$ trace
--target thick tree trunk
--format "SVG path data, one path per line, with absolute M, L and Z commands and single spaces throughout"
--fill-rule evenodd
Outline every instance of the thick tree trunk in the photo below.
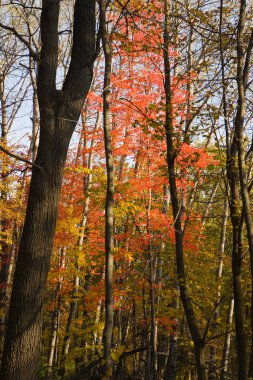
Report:
M 74 14 L 73 45 L 71 62 L 67 76 L 61 91 L 57 91 L 55 86 L 58 57 L 58 20 L 60 3 L 52 0 L 44 0 L 42 4 L 41 25 L 41 32 L 42 48 L 40 57 L 37 84 L 40 113 L 40 139 L 36 161 L 31 180 L 27 209 L 14 278 L 12 294 L 0 376 L 2 380 L 25 380 L 36 379 L 42 322 L 41 315 L 44 293 L 50 261 L 64 167 L 70 139 L 80 115 L 83 103 L 91 83 L 95 41 L 95 2 L 91 0 L 76 0 Z
M 33 172 L 26 216 L 15 273 L 8 321 L 8 327 L 2 364 L 2 379 L 32 379 L 36 377 L 38 355 L 40 343 L 41 325 L 41 312 L 44 292 L 49 266 L 52 248 L 52 243 L 56 221 L 59 197 L 63 173 L 63 167 L 66 157 L 68 145 L 65 137 L 60 143 L 58 134 L 47 140 L 47 144 L 39 145 L 37 163 L 44 166 L 42 170 L 36 169 Z

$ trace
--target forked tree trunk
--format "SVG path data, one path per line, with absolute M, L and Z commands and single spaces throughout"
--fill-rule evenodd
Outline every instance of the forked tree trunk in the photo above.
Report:
M 230 215 L 233 231 L 232 262 L 233 294 L 234 292 L 234 310 L 236 335 L 237 357 L 238 377 L 241 380 L 245 380 L 247 377 L 246 350 L 246 345 L 244 328 L 243 307 L 243 302 L 241 284 L 241 271 L 243 254 L 242 237 L 242 232 L 243 220 L 241 216 L 242 207 L 241 206 L 238 169 L 236 160 L 237 152 L 237 147 L 236 136 L 234 135 L 230 144 L 228 120 L 228 105 L 226 91 L 227 86 L 225 60 L 223 44 L 222 23 L 223 25 L 223 0 L 220 0 L 220 27 L 219 27 L 220 43 L 221 73 L 222 77 L 222 100 L 223 112 L 226 136 L 226 151 L 227 155 L 226 159 L 227 175 L 230 191 L 230 200 L 229 204 L 230 210 Z
M 58 22 L 60 2 L 51 0 L 44 0 L 42 4 L 41 25 L 41 34 L 42 48 L 40 56 L 37 83 L 40 112 L 40 139 L 36 161 L 31 180 L 27 209 L 14 278 L 12 294 L 0 376 L 1 380 L 27 380 L 36 379 L 37 375 L 38 361 L 42 323 L 41 314 L 45 288 L 49 267 L 58 209 L 59 198 L 62 182 L 65 163 L 70 139 L 80 115 L 84 100 L 86 96 L 91 82 L 95 43 L 95 2 L 91 0 L 76 0 L 74 11 L 73 45 L 70 67 L 61 91 L 56 91 L 56 75 L 58 56 Z

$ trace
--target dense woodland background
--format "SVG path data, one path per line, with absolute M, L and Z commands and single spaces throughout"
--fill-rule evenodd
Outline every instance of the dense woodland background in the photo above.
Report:
M 0 326 L 1 380 L 59 379 L 114 379 L 177 380 L 253 379 L 253 221 L 251 192 L 253 185 L 253 75 L 253 2 L 243 0 L 107 0 L 0 0 L 0 119 L 1 130 L 0 159 Z

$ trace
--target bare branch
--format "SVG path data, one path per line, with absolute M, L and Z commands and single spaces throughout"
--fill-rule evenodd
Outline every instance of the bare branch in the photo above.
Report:
M 1 151 L 10 156 L 11 157 L 28 164 L 40 170 L 42 170 L 44 169 L 40 166 L 22 157 L 10 152 L 6 149 L 0 145 L 0 151 Z
M 40 59 L 39 58 L 39 54 L 35 51 L 32 48 L 27 40 L 20 34 L 19 34 L 15 28 L 5 25 L 1 23 L 0 22 L 0 27 L 11 32 L 27 47 L 29 51 L 31 56 L 36 60 Z

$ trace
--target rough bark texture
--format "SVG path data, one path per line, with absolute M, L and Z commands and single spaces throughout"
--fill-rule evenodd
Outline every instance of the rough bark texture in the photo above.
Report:
M 95 42 L 95 2 L 91 0 L 76 0 L 74 12 L 74 23 L 72 56 L 69 70 L 61 91 L 57 91 L 55 86 L 58 55 L 58 22 L 60 2 L 49 0 L 44 0 L 42 4 L 41 25 L 41 36 L 42 48 L 39 62 L 37 83 L 40 112 L 40 138 L 36 162 L 39 167 L 34 168 L 32 175 L 26 215 L 14 277 L 13 288 L 0 376 L 1 380 L 25 380 L 36 379 L 40 346 L 41 324 L 41 315 L 45 286 L 48 273 L 57 216 L 59 198 L 67 152 L 70 139 L 80 115 L 83 103 L 88 91 L 91 81 Z

